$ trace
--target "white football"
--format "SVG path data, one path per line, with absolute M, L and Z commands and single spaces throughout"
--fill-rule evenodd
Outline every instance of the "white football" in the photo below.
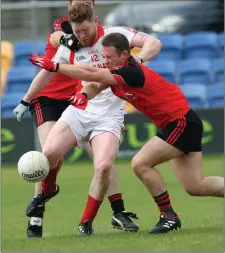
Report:
M 49 164 L 48 160 L 45 155 L 40 152 L 36 151 L 30 151 L 22 155 L 18 162 L 18 172 L 21 178 L 29 182 L 35 183 L 40 181 L 46 178 L 49 172 Z

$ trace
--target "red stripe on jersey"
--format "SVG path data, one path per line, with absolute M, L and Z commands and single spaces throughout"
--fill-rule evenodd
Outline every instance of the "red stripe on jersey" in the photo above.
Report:
M 71 64 L 74 64 L 75 52 L 71 51 L 70 53 L 70 57 L 69 60 Z
M 139 31 L 135 29 L 129 27 L 123 26 L 123 28 L 135 34 L 137 34 Z

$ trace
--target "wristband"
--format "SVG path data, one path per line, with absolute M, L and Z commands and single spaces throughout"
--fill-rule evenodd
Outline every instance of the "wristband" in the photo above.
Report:
M 23 105 L 28 107 L 29 105 L 30 107 L 30 103 L 27 102 L 23 100 L 22 100 L 19 102 Z
M 59 65 L 59 63 L 54 63 L 54 66 L 55 68 L 53 72 L 58 72 L 59 68 L 60 63 Z
M 136 56 L 134 56 L 134 57 L 138 62 L 143 63 L 143 61 L 140 57 Z

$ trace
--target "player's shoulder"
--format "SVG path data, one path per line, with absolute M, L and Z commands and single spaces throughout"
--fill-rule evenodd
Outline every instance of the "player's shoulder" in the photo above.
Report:
M 106 33 L 113 33 L 117 32 L 122 33 L 130 32 L 136 34 L 138 31 L 135 29 L 129 27 L 123 26 L 112 26 L 110 27 L 106 27 L 105 30 Z
M 135 88 L 142 87 L 143 87 L 145 82 L 145 75 L 144 70 L 142 66 L 142 64 L 139 64 L 131 55 L 128 60 L 124 66 L 116 67 L 112 69 L 110 69 L 111 73 L 114 74 L 121 76 L 126 84 L 131 87 L 137 87 Z
M 70 56 L 71 52 L 71 50 L 65 46 L 64 45 L 60 45 L 60 46 L 57 51 L 57 53 L 67 58 Z

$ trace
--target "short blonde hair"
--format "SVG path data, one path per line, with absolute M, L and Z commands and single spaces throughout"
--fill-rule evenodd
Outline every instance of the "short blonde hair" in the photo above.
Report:
M 85 21 L 87 21 L 91 22 L 93 20 L 93 16 L 94 16 L 92 7 L 87 3 L 86 2 L 78 1 L 70 8 L 68 16 L 69 16 L 69 20 L 70 22 L 81 23 Z

